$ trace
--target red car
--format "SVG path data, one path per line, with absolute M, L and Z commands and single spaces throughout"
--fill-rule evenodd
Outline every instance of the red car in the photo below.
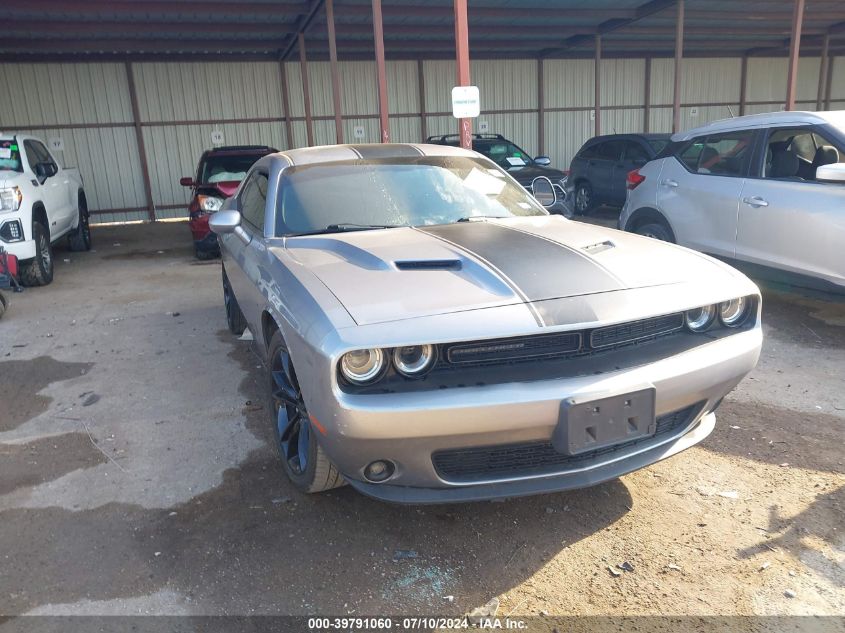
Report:
M 180 185 L 192 188 L 192 196 L 189 208 L 189 226 L 193 237 L 196 257 L 203 260 L 219 256 L 219 247 L 215 236 L 210 230 L 208 224 L 208 216 L 220 209 L 224 200 L 234 194 L 243 178 L 254 162 L 263 156 L 279 151 L 269 146 L 226 146 L 205 151 L 201 156 L 197 170 L 196 178 L 184 177 L 180 179 Z

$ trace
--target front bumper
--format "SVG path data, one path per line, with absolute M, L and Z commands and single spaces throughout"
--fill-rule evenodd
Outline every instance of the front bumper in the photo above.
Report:
M 760 325 L 648 364 L 607 373 L 530 382 L 466 387 L 416 393 L 356 395 L 335 392 L 336 401 L 331 409 L 309 402 L 309 407 L 327 431 L 320 444 L 350 484 L 365 494 L 389 501 L 407 503 L 435 503 L 527 495 L 587 486 L 617 477 L 670 456 L 703 440 L 713 430 L 716 406 L 756 364 L 762 341 Z M 674 433 L 620 449 L 589 464 L 542 474 L 512 475 L 473 481 L 450 481 L 439 475 L 431 458 L 436 451 L 550 440 L 558 422 L 561 401 L 567 397 L 596 398 L 635 391 L 651 384 L 656 390 L 655 415 L 660 416 L 696 405 L 696 415 Z M 362 472 L 371 461 L 389 459 L 397 465 L 395 475 L 383 484 L 367 483 Z

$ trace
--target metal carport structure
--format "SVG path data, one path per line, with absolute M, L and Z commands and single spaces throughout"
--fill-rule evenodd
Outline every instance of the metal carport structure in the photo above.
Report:
M 442 134 L 451 114 L 444 105 L 445 86 L 471 82 L 469 59 L 487 80 L 482 93 L 482 114 L 505 127 L 508 119 L 533 121 L 521 131 L 534 138 L 522 141 L 541 154 L 562 134 L 559 121 L 578 114 L 578 134 L 607 132 L 617 128 L 677 129 L 705 110 L 703 118 L 785 107 L 831 108 L 839 104 L 839 82 L 845 83 L 845 69 L 836 57 L 845 55 L 845 7 L 838 0 L 650 0 L 535 0 L 454 0 L 313 0 L 309 2 L 159 0 L 7 0 L 0 9 L 8 37 L 0 41 L 0 76 L 40 101 L 36 110 L 0 100 L 0 127 L 68 135 L 76 145 L 89 147 L 113 135 L 116 165 L 124 148 L 135 156 L 115 178 L 134 170 L 131 196 L 116 194 L 113 180 L 99 184 L 103 200 L 125 200 L 124 204 L 97 202 L 92 206 L 107 219 L 135 219 L 142 208 L 150 221 L 185 207 L 169 184 L 176 167 L 158 165 L 162 142 L 208 126 L 244 126 L 272 131 L 277 147 L 350 140 L 363 126 L 366 140 L 418 141 L 434 131 Z M 732 85 L 726 98 L 684 98 L 696 82 Z M 215 84 L 234 105 L 204 110 L 201 100 L 209 100 Z M 753 72 L 767 73 L 765 99 L 749 92 Z M 52 71 L 74 67 L 79 86 L 68 86 L 65 74 Z M 182 164 L 188 164 L 197 140 L 184 141 Z M 252 78 L 256 101 L 266 100 L 266 107 L 253 107 L 246 77 Z M 198 103 L 194 109 L 183 104 L 192 87 Z M 207 94 L 198 89 L 198 74 L 209 85 Z M 639 94 L 637 104 L 625 99 L 625 92 Z M 468 37 L 468 48 L 460 46 L 461 35 Z M 456 28 L 465 14 L 467 29 Z M 800 65 L 812 59 L 811 73 Z

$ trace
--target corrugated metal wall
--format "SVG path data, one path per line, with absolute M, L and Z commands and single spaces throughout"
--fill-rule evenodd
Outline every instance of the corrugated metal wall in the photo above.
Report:
M 135 63 L 131 65 L 156 217 L 184 217 L 189 193 L 177 183 L 180 177 L 193 174 L 201 151 L 212 146 L 211 132 L 223 132 L 224 144 L 268 144 L 283 150 L 289 146 L 283 118 L 281 74 L 278 63 L 199 62 L 191 63 Z M 81 169 L 92 210 L 127 210 L 97 216 L 101 222 L 148 218 L 126 67 L 123 63 L 88 63 L 84 64 L 0 64 L 0 82 L 17 90 L 0 92 L 0 129 L 19 129 L 47 139 L 57 137 L 65 142 L 59 160 Z M 473 60 L 472 81 L 480 87 L 483 110 L 474 127 L 503 134 L 534 155 L 539 151 L 538 64 L 536 60 Z M 545 60 L 543 67 L 545 121 L 544 150 L 563 169 L 582 143 L 593 135 L 594 69 L 593 60 Z M 684 59 L 682 124 L 685 129 L 739 113 L 741 59 Z M 646 59 L 607 59 L 601 66 L 602 132 L 640 132 L 644 128 Z M 379 138 L 375 65 L 371 62 L 340 62 L 345 141 L 350 142 L 377 142 Z M 392 61 L 387 63 L 391 135 L 396 142 L 417 142 L 423 139 L 417 61 Z M 426 134 L 455 134 L 457 126 L 450 114 L 455 72 L 454 61 L 426 61 L 422 63 Z M 783 107 L 787 59 L 749 58 L 747 72 L 746 113 L 765 112 Z M 329 62 L 314 62 L 308 68 L 315 144 L 335 143 L 330 70 Z M 649 131 L 669 132 L 672 118 L 673 59 L 653 59 L 651 63 Z M 307 145 L 305 111 L 299 62 L 285 63 L 294 146 Z M 818 89 L 819 59 L 801 58 L 797 91 L 799 106 L 813 110 Z M 845 57 L 832 60 L 832 109 L 845 109 Z

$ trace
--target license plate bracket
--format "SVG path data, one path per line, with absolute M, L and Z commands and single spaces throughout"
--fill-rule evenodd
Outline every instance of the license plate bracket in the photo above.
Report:
M 552 437 L 552 443 L 555 449 L 564 454 L 575 455 L 655 434 L 656 429 L 655 406 L 655 387 L 648 387 L 636 391 L 599 398 L 567 398 L 561 402 L 559 420 Z

